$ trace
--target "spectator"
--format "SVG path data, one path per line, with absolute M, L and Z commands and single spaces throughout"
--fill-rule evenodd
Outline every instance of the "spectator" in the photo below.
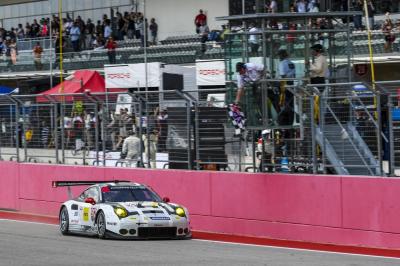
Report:
M 200 8 L 199 13 L 195 18 L 194 22 L 196 27 L 196 33 L 199 34 L 200 34 L 200 27 L 204 25 L 207 25 L 207 16 L 204 14 L 202 8 L 201 10 Z
M 358 15 L 354 16 L 354 26 L 356 30 L 362 30 L 362 15 Z M 361 0 L 357 0 L 354 5 L 354 11 L 364 12 L 363 11 L 363 1 Z
M 17 34 L 17 38 L 20 40 L 25 38 L 25 34 L 22 24 L 18 24 Z
M 314 56 L 314 60 L 315 61 L 310 64 L 306 62 L 307 66 L 309 64 L 310 70 L 310 83 L 313 84 L 325 84 L 325 77 L 328 70 L 328 65 L 326 57 L 323 54 L 323 46 L 320 44 L 316 44 L 311 47 L 312 51 L 312 55 Z M 317 87 L 322 94 L 324 87 L 319 86 L 321 87 Z
M 96 31 L 96 36 L 103 35 L 104 35 L 104 28 L 100 20 L 98 20 L 97 23 L 95 31 Z
M 269 7 L 268 10 L 269 8 L 269 13 L 277 13 L 278 9 L 278 5 L 276 0 L 272 0 L 270 3 Z
M 70 30 L 70 38 L 71 42 L 74 52 L 79 52 L 79 45 L 81 32 L 79 27 L 78 22 L 74 22 L 74 23 L 71 29 Z
M 104 29 L 104 35 L 103 35 L 105 39 L 109 39 L 107 38 L 112 37 L 112 30 L 110 24 L 110 20 L 106 19 L 108 20 L 105 20 Z
M 228 26 L 226 25 L 222 25 L 222 31 L 220 36 L 220 40 L 223 41 L 225 40 L 226 36 L 226 35 L 230 33 L 230 30 Z
M 52 16 L 51 26 L 52 30 L 52 34 L 57 34 L 57 33 L 59 30 L 60 26 L 60 22 L 59 17 L 58 17 L 55 15 Z
M 305 13 L 306 11 L 306 5 L 305 0 L 298 0 L 296 4 L 297 12 L 300 13 Z
M 143 24 L 141 14 L 138 14 L 135 19 L 135 38 L 137 39 L 141 39 L 141 30 L 140 30 L 142 27 L 142 22 Z
M 95 30 L 95 26 L 92 22 L 90 18 L 87 21 L 85 29 L 85 36 L 86 34 L 85 43 L 85 48 L 92 48 L 92 43 L 94 39 Z
M 151 41 L 152 45 L 156 45 L 157 43 L 158 28 L 158 24 L 156 23 L 155 18 L 152 18 L 150 24 Z
M 382 31 L 384 35 L 385 41 L 384 48 L 384 52 L 387 53 L 392 52 L 392 44 L 393 44 L 395 40 L 395 36 L 392 32 L 393 28 L 393 24 L 391 19 L 389 18 L 389 14 L 387 14 L 387 18 L 383 24 L 382 27 Z
M 367 4 L 368 16 L 369 25 L 371 30 L 375 28 L 375 23 L 374 18 L 375 12 L 375 8 L 371 0 L 368 0 Z
M 313 13 L 318 12 L 320 11 L 319 8 L 319 3 L 313 3 L 311 9 L 310 8 L 309 12 L 315 12 Z
M 30 38 L 32 34 L 31 29 L 31 25 L 27 22 L 25 26 L 25 36 L 28 38 Z
M 48 22 L 44 20 L 40 23 L 42 23 L 41 31 L 40 32 L 40 36 L 43 37 L 47 37 L 49 35 L 49 31 L 47 23 Z
M 249 42 L 251 51 L 251 56 L 257 56 L 258 50 L 260 45 L 259 42 L 259 35 L 255 34 L 251 34 L 249 38 Z M 250 33 L 255 33 L 259 32 L 259 30 L 255 25 L 253 22 L 250 26 L 249 34 Z
M 107 42 L 105 46 L 105 47 L 107 50 L 108 57 L 109 59 L 109 63 L 112 64 L 116 64 L 116 52 L 117 44 L 114 40 L 113 37 L 109 37 Z
M 96 50 L 100 49 L 104 49 L 105 43 L 104 39 L 103 38 L 102 34 L 101 34 L 97 36 L 96 39 L 93 40 L 92 44 L 92 48 Z
M 15 39 L 12 39 L 10 42 L 9 49 L 10 47 L 10 53 L 12 65 L 16 65 L 17 63 L 17 57 L 18 53 L 17 46 Z
M 31 37 L 34 38 L 39 36 L 40 30 L 40 26 L 35 18 L 34 21 L 32 25 L 31 26 Z
M 199 28 L 199 33 L 201 37 L 202 49 L 203 54 L 206 50 L 206 43 L 208 40 L 208 36 L 210 32 L 209 28 L 205 23 L 205 21 L 204 20 Z
M 37 42 L 36 45 L 33 50 L 34 58 L 34 62 L 36 70 L 42 70 L 42 63 L 41 59 L 43 51 L 43 49 L 40 44 L 40 42 Z
M 126 155 L 125 159 L 132 160 L 139 160 L 140 158 L 140 150 L 141 140 L 136 136 L 136 132 L 133 130 L 128 131 L 129 136 L 124 140 L 122 147 L 122 153 Z
M 163 110 L 162 110 L 157 118 L 158 134 L 158 152 L 166 152 L 167 150 L 166 144 L 168 135 L 168 114 L 166 109 L 165 109 Z

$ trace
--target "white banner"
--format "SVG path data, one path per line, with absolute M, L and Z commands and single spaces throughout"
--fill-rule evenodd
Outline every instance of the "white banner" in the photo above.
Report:
M 115 88 L 129 88 L 146 87 L 146 82 L 145 63 L 140 64 L 118 65 L 106 65 L 104 69 L 105 73 L 106 88 L 110 89 Z M 160 87 L 161 81 L 161 76 L 160 63 L 147 63 L 147 87 Z
M 226 80 L 225 73 L 225 65 L 224 61 L 214 61 L 204 62 L 198 61 L 200 62 L 196 62 L 196 74 L 197 86 L 206 86 L 221 85 L 225 85 Z

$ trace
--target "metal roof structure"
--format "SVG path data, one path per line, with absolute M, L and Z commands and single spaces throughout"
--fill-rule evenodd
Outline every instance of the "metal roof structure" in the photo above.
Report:
M 247 14 L 228 16 L 218 17 L 215 19 L 219 21 L 226 20 L 231 21 L 240 20 L 238 21 L 245 20 L 269 19 L 292 19 L 299 18 L 297 19 L 314 18 L 330 18 L 351 17 L 357 15 L 362 15 L 363 13 L 359 11 L 351 11 L 347 12 L 318 12 L 296 13 L 287 13 L 289 12 L 281 13 L 265 13 Z
M 44 0 L 1 0 L 0 2 L 0 6 L 12 5 L 17 4 L 27 3 L 34 2 L 39 2 Z

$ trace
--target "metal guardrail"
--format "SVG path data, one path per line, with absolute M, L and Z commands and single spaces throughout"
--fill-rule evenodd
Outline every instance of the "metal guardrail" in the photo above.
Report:
M 350 174 L 384 175 L 383 161 L 388 161 L 389 168 L 385 172 L 394 176 L 398 167 L 397 158 L 400 153 L 395 140 L 400 128 L 400 116 L 389 111 L 389 120 L 377 117 L 375 113 L 385 111 L 373 107 L 374 99 L 383 95 L 366 90 L 364 95 L 356 94 L 352 84 L 325 84 L 327 92 L 320 95 L 308 87 L 287 88 L 294 94 L 293 113 L 283 111 L 291 106 L 278 105 L 273 83 L 263 86 L 262 97 L 266 111 L 259 114 L 250 89 L 246 94 L 242 107 L 248 118 L 247 130 L 237 137 L 225 104 L 230 101 L 235 92 L 232 88 L 188 91 L 149 91 L 69 94 L 41 95 L 0 95 L 0 157 L 4 160 L 16 160 L 20 162 L 91 165 L 118 167 L 134 167 L 205 170 L 298 173 L 335 173 L 335 168 L 342 167 Z M 139 142 L 134 155 L 123 153 L 124 141 L 134 129 Z M 398 106 L 398 96 L 385 94 L 392 106 Z M 380 127 L 383 121 L 388 121 L 387 130 Z M 293 120 L 285 125 L 286 116 L 293 116 Z M 388 158 L 386 150 L 392 150 Z M 333 161 L 330 156 L 336 156 Z

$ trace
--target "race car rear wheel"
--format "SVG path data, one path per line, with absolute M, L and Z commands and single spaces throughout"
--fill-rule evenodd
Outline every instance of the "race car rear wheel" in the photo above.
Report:
M 67 235 L 68 234 L 69 224 L 69 218 L 68 211 L 66 207 L 63 207 L 60 212 L 59 219 L 60 225 L 59 223 L 60 230 L 63 235 Z
M 105 239 L 106 237 L 106 221 L 104 213 L 101 210 L 97 217 L 96 223 L 97 225 L 97 229 L 98 237 L 102 239 Z

